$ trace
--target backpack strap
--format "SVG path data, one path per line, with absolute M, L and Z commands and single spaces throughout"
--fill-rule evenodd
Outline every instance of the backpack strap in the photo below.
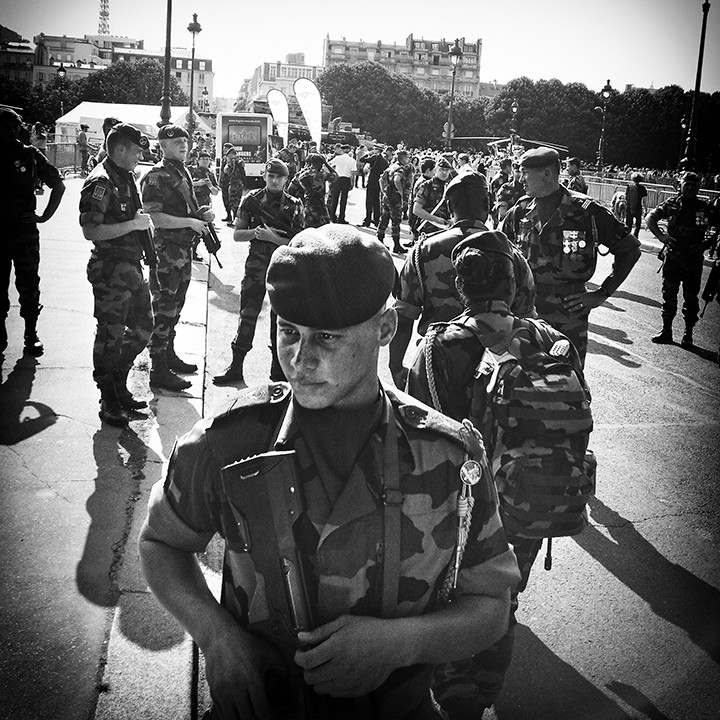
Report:
M 382 583 L 382 618 L 394 618 L 397 612 L 400 566 L 401 512 L 403 497 L 399 483 L 398 438 L 398 431 L 393 417 L 391 417 L 385 440 L 385 463 L 383 477 L 383 489 L 382 493 L 384 524 L 383 570 Z

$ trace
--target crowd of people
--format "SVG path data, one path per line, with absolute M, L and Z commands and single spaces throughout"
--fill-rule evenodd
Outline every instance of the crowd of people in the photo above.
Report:
M 199 368 L 177 356 L 174 345 L 198 240 L 213 231 L 212 197 L 221 194 L 234 241 L 249 243 L 230 364 L 213 382 L 245 388 L 244 365 L 266 294 L 270 300 L 272 358 L 266 385 L 240 392 L 229 411 L 204 419 L 176 442 L 165 478 L 154 488 L 139 545 L 149 587 L 194 638 L 204 655 L 213 705 L 205 720 L 269 716 L 448 720 L 490 718 L 512 656 L 515 610 L 544 536 L 519 532 L 509 522 L 496 467 L 516 444 L 495 432 L 499 420 L 477 406 L 478 364 L 490 354 L 510 353 L 514 336 L 524 331 L 534 349 L 568 368 L 587 407 L 590 394 L 583 377 L 590 312 L 616 293 L 641 256 L 636 212 L 640 190 L 628 193 L 626 219 L 587 196 L 578 158 L 570 158 L 564 173 L 558 151 L 544 146 L 502 157 L 379 146 L 356 153 L 338 144 L 328 154 L 297 146 L 266 162 L 262 188 L 250 190 L 236 148 L 225 145 L 219 178 L 213 173 L 211 148 L 172 123 L 159 129 L 160 159 L 138 183 L 134 172 L 150 141 L 134 126 L 109 117 L 100 161 L 82 182 L 79 225 L 91 248 L 86 274 L 92 287 L 97 328 L 93 349 L 93 376 L 100 393 L 100 419 L 120 427 L 147 404 L 128 390 L 128 374 L 140 352 L 149 347 L 151 387 L 179 393 Z M 40 151 L 18 140 L 22 119 L 13 110 L 0 110 L 3 196 L 9 201 L 11 239 L 3 253 L 3 296 L 0 353 L 5 352 L 10 268 L 14 264 L 28 354 L 43 354 L 36 326 L 40 310 L 38 229 L 59 207 L 65 184 Z M 719 209 L 698 198 L 700 177 L 685 172 L 678 195 L 649 212 L 646 225 L 664 244 L 662 331 L 652 342 L 670 344 L 679 288 L 684 290 L 685 347 L 692 347 L 703 255 L 720 225 Z M 209 591 L 195 557 L 217 532 L 225 539 L 224 591 L 219 602 Z M 345 217 L 348 195 L 359 179 L 366 189 L 366 216 L 357 228 Z M 281 578 L 304 578 L 304 591 L 290 587 L 289 616 L 277 610 L 289 597 L 269 581 L 282 567 Z M 612 268 L 596 289 L 588 289 L 601 246 L 612 255 Z M 387 346 L 394 388 L 379 382 L 377 361 Z M 247 482 L 270 499 L 249 518 Z M 403 365 L 414 329 L 424 339 L 413 367 Z M 44 213 L 36 215 L 36 181 L 52 188 Z M 587 433 L 561 447 L 564 455 L 587 452 Z M 265 567 L 267 532 L 281 545 Z M 401 222 L 410 226 L 410 242 L 401 243 Z M 398 273 L 391 254 L 405 258 Z M 591 470 L 577 469 L 589 484 Z

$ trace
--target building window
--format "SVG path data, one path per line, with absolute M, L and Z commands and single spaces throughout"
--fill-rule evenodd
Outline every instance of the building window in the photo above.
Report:
M 178 69 L 182 69 L 183 67 L 183 61 L 178 59 L 178 60 L 175 61 L 175 67 Z
M 393 54 L 392 55 L 392 51 L 388 51 L 386 54 L 386 58 L 391 59 Z
M 177 79 L 181 79 L 182 77 L 182 72 L 176 72 L 175 75 Z
M 423 54 L 419 54 L 418 57 L 418 61 L 423 62 L 424 60 L 424 56 Z
M 474 74 L 474 71 L 472 70 L 465 70 L 464 72 L 464 76 L 467 78 L 473 78 Z
M 416 73 L 420 75 L 424 75 L 426 71 L 424 67 L 419 67 L 417 68 L 416 69 Z
M 206 67 L 206 65 L 205 61 L 201 60 L 199 62 L 199 70 L 201 71 L 205 71 Z
M 432 60 L 432 64 L 436 66 L 439 66 L 440 62 L 440 56 L 438 55 L 434 55 Z
M 333 46 L 331 50 L 332 54 L 344 54 L 345 51 L 343 46 Z
M 440 73 L 439 68 L 435 69 L 434 67 L 431 71 L 432 75 L 439 76 Z
M 203 85 L 205 84 L 205 77 L 204 73 L 200 73 L 198 76 L 198 82 Z

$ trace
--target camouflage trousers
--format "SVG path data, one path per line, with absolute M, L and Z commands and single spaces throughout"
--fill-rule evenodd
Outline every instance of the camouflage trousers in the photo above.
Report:
M 508 631 L 502 638 L 488 648 L 469 659 L 444 664 L 436 667 L 433 679 L 433 694 L 448 716 L 448 720 L 463 720 L 472 718 L 481 719 L 483 709 L 491 706 L 496 700 L 501 692 L 505 676 L 512 658 L 516 621 L 515 615 L 518 605 L 518 594 L 524 590 L 527 584 L 532 566 L 542 545 L 542 540 L 513 539 L 511 540 L 521 574 L 521 582 L 512 596 Z
M 150 351 L 151 357 L 163 355 L 175 334 L 175 329 L 184 305 L 192 271 L 192 246 L 160 240 L 157 244 L 158 264 L 150 273 L 150 289 L 152 296 L 153 329 L 150 341 Z
M 588 341 L 589 310 L 584 310 L 581 314 L 569 312 L 563 307 L 563 299 L 567 294 L 585 291 L 584 283 L 571 287 L 557 287 L 536 283 L 536 309 L 539 317 L 567 336 L 576 348 L 583 366 L 586 358 Z
M 10 308 L 9 289 L 11 270 L 14 265 L 15 273 L 15 283 L 18 295 L 20 308 L 20 316 L 29 320 L 37 319 L 40 311 L 39 266 L 39 232 L 35 226 L 15 234 L 11 232 L 7 233 L 11 237 L 5 239 L 0 254 L 0 320 L 4 321 L 8 314 Z
M 323 225 L 330 223 L 330 215 L 326 204 L 323 198 L 312 198 L 306 202 L 304 210 L 304 228 L 317 228 Z
M 377 237 L 382 243 L 384 240 L 385 232 L 390 222 L 392 223 L 391 230 L 392 237 L 395 244 L 399 244 L 403 207 L 402 202 L 398 200 L 397 202 L 389 200 L 385 197 L 382 201 L 381 208 L 381 214 L 377 229 Z
M 136 357 L 148 343 L 153 325 L 149 287 L 139 262 L 110 258 L 90 257 L 87 268 L 87 276 L 92 286 L 94 299 L 94 315 L 97 327 L 93 350 L 93 378 L 97 381 L 113 375 L 118 371 L 128 369 Z
M 683 292 L 683 304 L 682 311 L 686 325 L 691 328 L 697 323 L 699 310 L 699 302 L 698 297 L 701 285 L 703 262 L 703 255 L 699 254 L 691 256 L 671 255 L 667 258 L 663 267 L 662 296 L 662 319 L 672 321 L 677 312 L 678 296 L 681 285 Z
M 243 189 L 243 185 L 240 183 L 231 183 L 228 187 L 228 205 L 232 218 L 236 217 L 239 205 L 242 199 Z

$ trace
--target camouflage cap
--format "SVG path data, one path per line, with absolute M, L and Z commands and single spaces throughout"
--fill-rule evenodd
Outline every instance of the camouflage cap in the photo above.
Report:
M 278 158 L 274 158 L 266 163 L 265 170 L 266 173 L 287 176 L 289 175 L 289 169 L 287 164 Z
M 520 165 L 524 168 L 543 168 L 554 164 L 559 167 L 559 154 L 555 149 L 547 147 L 539 147 L 526 151 L 520 158 Z
M 135 127 L 127 123 L 118 123 L 112 127 L 108 135 L 108 141 L 117 134 L 129 140 L 144 150 L 149 148 L 149 139 Z
M 0 124 L 11 127 L 21 127 L 23 123 L 22 117 L 14 110 L 10 108 L 0 108 Z
M 189 138 L 188 132 L 183 128 L 174 124 L 166 124 L 159 129 L 158 136 L 158 140 L 164 140 L 180 138 Z
M 266 283 L 271 306 L 276 314 L 287 321 L 308 327 L 330 329 L 349 327 L 365 322 L 381 310 L 392 290 L 395 277 L 395 269 L 391 255 L 383 243 L 345 225 L 328 224 L 318 228 L 308 228 L 296 235 L 287 246 L 279 246 L 273 254 L 268 268 Z

